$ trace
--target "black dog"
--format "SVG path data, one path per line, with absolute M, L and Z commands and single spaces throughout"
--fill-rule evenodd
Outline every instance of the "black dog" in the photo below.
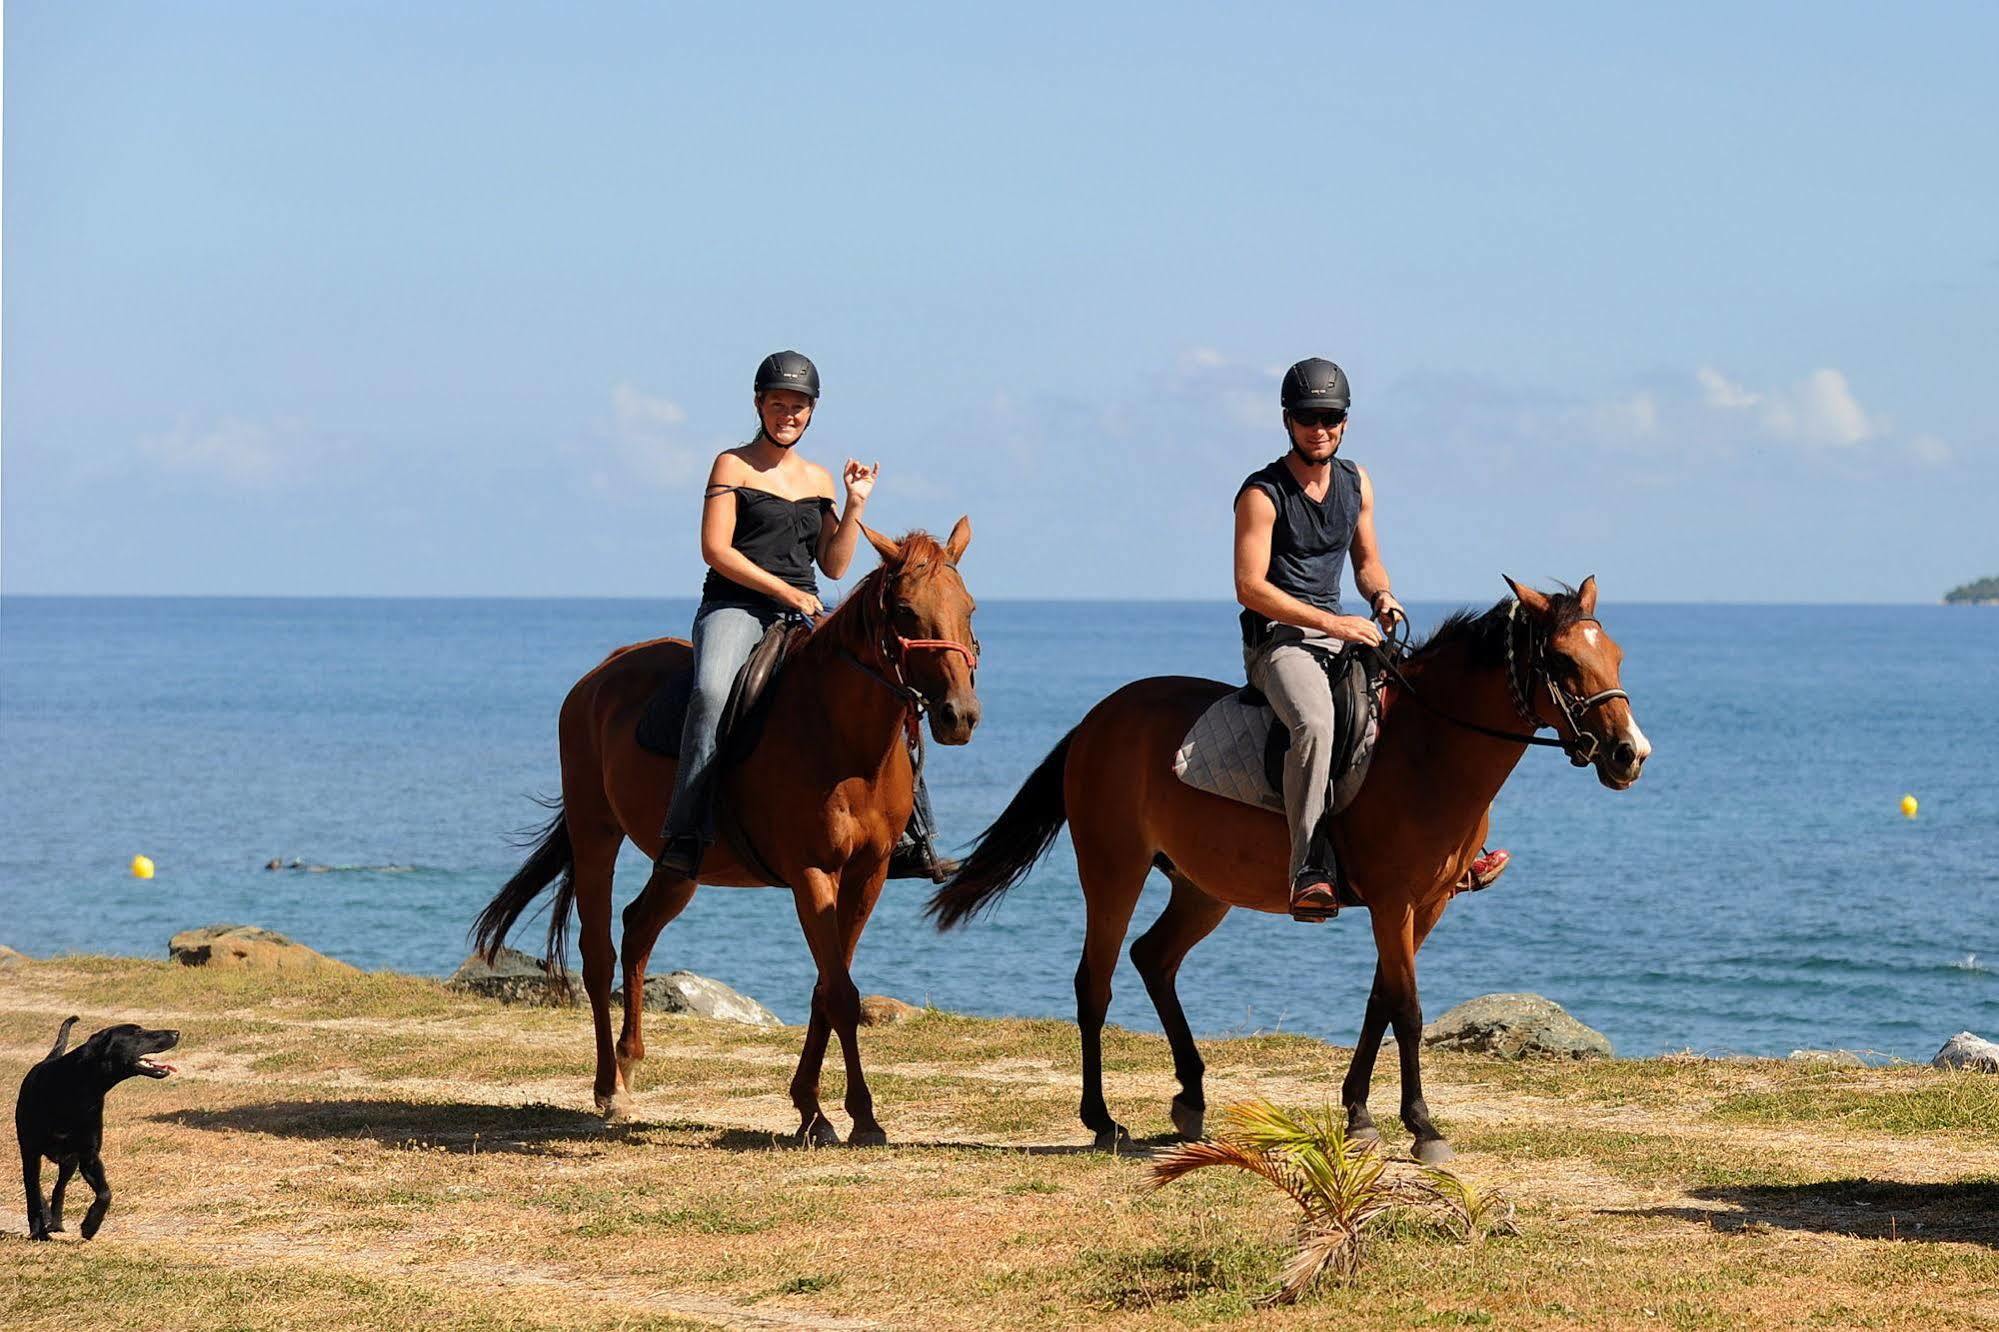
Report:
M 104 1098 L 111 1088 L 131 1076 L 166 1078 L 174 1067 L 147 1057 L 176 1046 L 181 1036 L 174 1030 L 148 1030 L 129 1023 L 102 1029 L 65 1055 L 71 1027 L 80 1019 L 72 1016 L 63 1023 L 49 1055 L 29 1070 L 22 1082 L 14 1116 L 22 1160 L 30 1239 L 45 1240 L 61 1230 L 65 1189 L 73 1173 L 79 1170 L 96 1195 L 80 1227 L 85 1241 L 96 1234 L 113 1199 L 101 1158 Z M 40 1191 L 41 1158 L 45 1156 L 59 1167 L 52 1197 L 45 1208 Z

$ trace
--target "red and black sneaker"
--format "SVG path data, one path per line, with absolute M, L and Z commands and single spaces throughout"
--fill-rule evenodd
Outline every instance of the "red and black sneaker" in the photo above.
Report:
M 1463 892 L 1476 892 L 1491 886 L 1504 872 L 1510 863 L 1510 852 L 1502 848 L 1485 850 L 1472 863 L 1458 883 L 1457 890 Z

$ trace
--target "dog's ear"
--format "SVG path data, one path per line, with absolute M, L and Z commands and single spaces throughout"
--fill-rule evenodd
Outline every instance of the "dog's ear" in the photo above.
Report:
M 61 1024 L 53 1045 L 47 1058 L 52 1060 L 59 1057 L 66 1051 L 72 1027 L 80 1020 L 78 1016 L 72 1015 Z

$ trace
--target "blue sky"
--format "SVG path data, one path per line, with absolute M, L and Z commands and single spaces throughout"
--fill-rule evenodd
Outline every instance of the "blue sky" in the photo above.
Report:
M 11 593 L 693 595 L 699 482 L 711 454 L 751 431 L 748 378 L 764 352 L 794 345 L 816 358 L 827 389 L 806 453 L 883 461 L 871 522 L 890 531 L 974 518 L 968 574 L 981 596 L 1229 596 L 1229 502 L 1239 479 L 1282 450 L 1274 372 L 1305 354 L 1341 360 L 1356 384 L 1348 451 L 1374 474 L 1387 561 L 1407 599 L 1489 599 L 1502 571 L 1541 581 L 1598 573 L 1607 599 L 1927 601 L 1962 579 L 1997 572 L 1999 175 L 1992 166 L 1999 14 L 1988 7 L 1613 7 L 743 6 L 10 3 L 6 5 L 0 587 Z

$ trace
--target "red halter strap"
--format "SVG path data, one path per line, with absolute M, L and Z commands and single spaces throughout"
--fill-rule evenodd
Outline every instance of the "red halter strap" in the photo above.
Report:
M 937 639 L 912 639 L 897 635 L 896 640 L 905 654 L 913 649 L 927 649 L 956 652 L 964 657 L 969 669 L 976 670 L 978 665 L 978 656 L 972 648 L 955 640 Z

